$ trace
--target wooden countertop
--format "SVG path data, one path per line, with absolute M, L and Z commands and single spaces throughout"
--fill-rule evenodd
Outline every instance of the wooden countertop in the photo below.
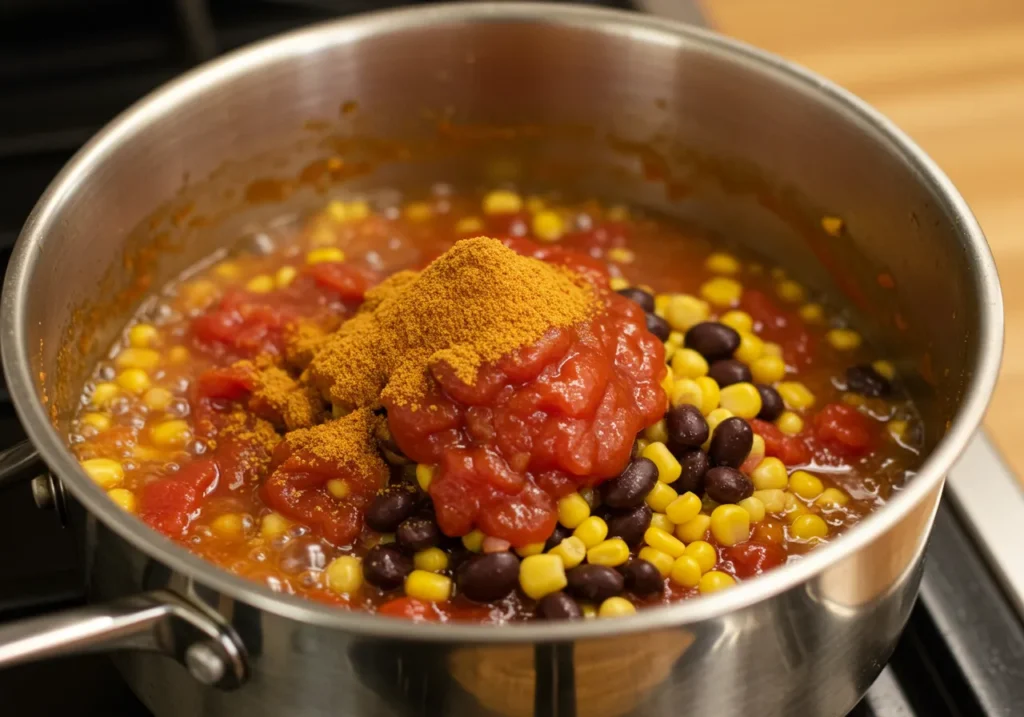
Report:
M 713 28 L 784 56 L 813 69 L 864 98 L 896 122 L 934 158 L 962 192 L 981 223 L 995 255 L 1002 282 L 1006 313 L 1006 339 L 1002 373 L 986 422 L 992 436 L 1016 472 L 1024 481 L 1024 440 L 1020 440 L 1020 426 L 1024 424 L 1024 400 L 1018 403 L 1014 397 L 1019 390 L 1024 396 L 1024 0 L 735 0 L 700 0 Z

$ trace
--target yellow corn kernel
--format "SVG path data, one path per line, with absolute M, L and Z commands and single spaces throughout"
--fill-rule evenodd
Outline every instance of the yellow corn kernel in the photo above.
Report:
M 81 426 L 88 426 L 99 432 L 108 430 L 112 426 L 112 421 L 109 415 L 101 413 L 85 413 L 80 417 L 79 422 Z
M 902 441 L 904 438 L 908 429 L 909 425 L 907 421 L 899 419 L 887 421 L 886 428 L 892 438 L 898 441 Z
M 755 455 L 757 464 L 764 458 L 766 450 L 764 439 L 759 433 L 753 433 L 752 446 L 747 458 Z
M 764 355 L 771 356 L 782 357 L 782 348 L 778 343 L 765 341 L 763 347 Z
M 747 540 L 750 530 L 750 514 L 738 505 L 724 504 L 715 508 L 711 515 L 710 525 L 712 534 L 719 543 L 726 546 L 731 546 Z
M 775 457 L 765 457 L 754 469 L 750 474 L 755 490 L 784 489 L 788 486 L 788 479 L 786 467 L 781 460 Z
M 129 329 L 128 336 L 130 346 L 137 348 L 149 348 L 157 343 L 159 336 L 159 331 L 153 326 L 149 324 L 136 324 Z
M 666 343 L 674 345 L 677 347 L 681 348 L 685 341 L 685 335 L 683 332 L 672 330 L 670 333 Z
M 824 318 L 824 308 L 819 304 L 813 303 L 809 303 L 802 306 L 799 310 L 800 317 L 806 322 L 812 324 L 818 324 L 822 322 Z
M 140 369 L 144 371 L 152 371 L 159 365 L 161 357 L 157 351 L 149 348 L 140 348 L 130 347 L 121 351 L 114 359 L 115 365 L 120 369 Z
M 182 448 L 191 437 L 191 432 L 187 422 L 179 418 L 158 423 L 150 429 L 150 438 L 157 447 L 164 448 Z
M 710 315 L 710 308 L 708 303 L 691 295 L 683 294 L 668 295 L 664 310 L 664 317 L 674 331 L 684 332 L 693 326 L 707 320 Z
M 607 523 L 601 518 L 596 516 L 590 516 L 581 522 L 574 530 L 573 535 L 581 540 L 588 549 L 600 544 L 607 537 L 608 531 Z
M 702 576 L 698 585 L 698 589 L 701 594 L 706 594 L 716 592 L 730 587 L 735 585 L 735 579 L 726 573 L 712 570 Z
M 546 554 L 527 556 L 521 561 L 519 576 L 520 585 L 526 595 L 534 600 L 538 600 L 551 593 L 559 591 L 566 587 L 567 583 L 563 561 L 558 555 Z
M 748 332 L 740 332 L 740 343 L 733 355 L 738 360 L 749 365 L 762 356 L 764 343 L 759 337 L 752 333 Z
M 629 547 L 621 538 L 615 537 L 606 540 L 591 548 L 587 552 L 587 561 L 592 564 L 614 567 L 624 564 L 629 559 L 630 553 Z
M 357 200 L 349 202 L 345 202 L 338 200 L 333 200 L 327 205 L 326 210 L 331 219 L 338 223 L 344 223 L 356 221 L 363 219 L 369 216 L 370 212 L 369 204 L 364 200 Z
M 325 486 L 330 494 L 335 498 L 339 500 L 343 499 L 349 496 L 351 492 L 351 487 L 347 481 L 343 479 L 331 479 L 326 482 Z
M 136 497 L 132 491 L 122 488 L 114 488 L 107 492 L 108 497 L 123 510 L 129 513 L 135 513 L 137 505 Z
M 635 254 L 630 250 L 625 248 L 617 247 L 608 250 L 605 255 L 608 260 L 614 262 L 624 264 L 632 263 L 635 259 Z
M 790 411 L 784 411 L 776 420 L 776 425 L 784 434 L 791 435 L 797 435 L 803 430 L 804 424 L 803 419 L 798 415 Z
M 702 507 L 702 499 L 694 493 L 688 491 L 674 500 L 666 507 L 665 512 L 674 525 L 679 525 L 687 523 L 698 515 Z
M 644 546 L 638 553 L 638 558 L 646 561 L 652 564 L 659 572 L 664 577 L 668 577 L 675 560 L 668 554 L 649 546 Z
M 484 226 L 483 222 L 479 217 L 471 216 L 467 216 L 459 219 L 455 224 L 454 229 L 457 234 L 465 236 L 479 234 L 483 232 Z
M 280 289 L 285 288 L 291 284 L 298 275 L 298 270 L 293 266 L 287 265 L 281 267 L 275 272 L 274 277 L 275 286 Z
M 798 381 L 786 381 L 778 384 L 776 388 L 787 408 L 794 410 L 807 410 L 813 406 L 815 402 L 815 396 L 804 384 Z
M 674 377 L 670 366 L 667 366 L 666 374 L 660 383 L 663 390 L 668 394 L 672 390 L 674 383 Z
M 639 438 L 635 441 L 634 454 L 637 455 L 641 455 L 643 451 L 650 443 L 647 439 L 643 438 Z
M 241 514 L 235 513 L 226 513 L 216 517 L 210 524 L 211 530 L 220 537 L 230 539 L 236 539 L 244 536 L 245 529 L 245 523 L 244 518 Z
M 896 375 L 896 370 L 894 365 L 892 362 L 885 360 L 875 360 L 871 365 L 878 374 L 890 381 L 894 379 Z
M 427 221 L 433 216 L 434 212 L 433 207 L 427 202 L 423 201 L 409 202 L 405 207 L 403 213 L 407 220 L 418 223 Z
M 859 347 L 862 341 L 861 337 L 857 332 L 850 329 L 832 329 L 826 333 L 826 339 L 832 347 L 837 350 L 846 351 L 853 350 Z
M 515 549 L 515 552 L 522 557 L 526 557 L 543 553 L 544 549 L 545 543 L 541 542 L 534 542 Z
M 557 212 L 549 210 L 538 211 L 533 217 L 532 222 L 532 230 L 535 237 L 541 241 L 554 242 L 561 238 L 565 231 L 565 223 L 563 219 Z
M 700 540 L 704 540 L 710 527 L 710 515 L 699 514 L 689 522 L 676 526 L 675 534 L 682 542 L 689 543 Z
M 671 363 L 673 374 L 676 379 L 695 379 L 707 375 L 709 366 L 705 358 L 695 350 L 688 348 L 679 348 L 673 355 Z
M 684 587 L 691 588 L 695 587 L 699 584 L 702 574 L 699 563 L 693 558 L 684 554 L 675 559 L 669 576 L 672 581 Z
M 559 521 L 565 528 L 574 529 L 580 525 L 584 520 L 590 516 L 590 507 L 584 498 L 578 493 L 573 493 L 559 499 L 557 504 L 558 516 Z
M 764 520 L 766 513 L 766 508 L 764 503 L 758 498 L 752 495 L 738 502 L 737 505 L 747 512 L 751 523 L 757 523 Z
M 265 274 L 261 274 L 252 278 L 245 284 L 245 289 L 253 293 L 268 293 L 275 288 L 275 281 L 272 276 Z
M 214 301 L 219 294 L 219 290 L 216 284 L 209 280 L 199 279 L 188 282 L 180 287 L 180 294 L 187 305 L 191 308 L 200 308 L 208 305 Z
M 670 363 L 672 359 L 679 347 L 667 341 L 663 343 L 665 355 L 665 361 Z M 666 378 L 662 383 L 664 389 L 668 391 L 667 385 L 669 376 L 671 375 L 671 370 L 666 374 Z
M 651 443 L 665 443 L 668 439 L 667 426 L 665 420 L 661 419 L 644 430 L 643 437 Z
M 693 380 L 684 378 L 674 382 L 669 392 L 670 404 L 674 407 L 682 405 L 692 405 L 701 410 L 703 399 L 703 394 L 697 383 Z
M 809 512 L 806 506 L 790 491 L 785 491 L 785 501 L 784 516 L 789 522 L 793 522 L 798 517 Z
M 762 406 L 762 400 L 757 388 L 752 383 L 743 382 L 733 384 L 721 389 L 720 396 L 721 409 L 730 411 L 733 415 L 749 420 L 754 418 L 760 413 Z
M 675 295 L 673 294 L 657 294 L 655 297 L 655 314 L 664 319 L 668 307 Z
M 828 524 L 819 516 L 811 513 L 807 513 L 798 516 L 790 526 L 790 533 L 794 539 L 807 541 L 826 537 L 828 534 Z
M 82 461 L 80 465 L 95 483 L 105 490 L 109 490 L 120 486 L 124 479 L 124 469 L 120 463 L 111 459 L 99 458 Z
M 723 277 L 716 277 L 704 283 L 700 288 L 700 295 L 713 306 L 727 307 L 736 304 L 742 296 L 742 285 L 736 280 Z
M 117 384 L 130 393 L 137 394 L 144 393 L 150 386 L 150 380 L 148 374 L 142 369 L 133 368 L 122 371 L 116 378 Z
M 170 364 L 181 364 L 187 362 L 190 358 L 190 351 L 184 346 L 179 345 L 171 348 L 167 354 L 167 359 Z
M 150 411 L 165 411 L 173 400 L 173 394 L 165 388 L 159 387 L 154 387 L 147 390 L 143 397 L 143 403 Z
M 739 272 L 740 268 L 740 263 L 736 258 L 729 254 L 720 252 L 717 252 L 710 255 L 705 262 L 705 267 L 710 271 L 723 274 L 735 274 Z
M 343 555 L 334 559 L 327 567 L 325 571 L 327 586 L 333 591 L 340 594 L 351 594 L 357 592 L 363 584 L 363 573 L 360 559 L 352 555 Z
M 609 287 L 614 291 L 620 291 L 624 289 L 629 288 L 630 284 L 628 280 L 623 277 L 611 277 L 609 281 Z
M 448 565 L 448 556 L 442 549 L 435 547 L 431 547 L 415 553 L 413 557 L 414 565 L 416 569 L 430 572 L 441 572 L 447 569 Z
M 677 492 L 666 483 L 659 480 L 645 498 L 647 505 L 654 511 L 660 513 L 664 513 L 667 508 L 678 496 Z
M 844 227 L 844 222 L 841 218 L 832 216 L 824 216 L 821 220 L 822 229 L 831 236 L 838 237 L 842 234 Z
M 720 394 L 720 389 L 716 381 L 708 376 L 701 376 L 694 381 L 701 390 L 702 398 L 702 403 L 700 407 L 702 414 L 706 416 L 719 406 Z
M 762 489 L 754 491 L 754 497 L 757 497 L 764 505 L 767 513 L 781 513 L 785 510 L 786 502 L 786 492 L 782 489 L 773 488 L 771 489 Z
M 598 618 L 612 618 L 623 617 L 636 614 L 636 606 L 626 598 L 618 597 L 611 597 L 606 599 L 600 604 L 597 614 Z
M 523 204 L 523 200 L 517 193 L 507 190 L 496 190 L 489 193 L 484 197 L 482 207 L 485 214 L 492 215 L 508 213 L 515 213 L 521 211 Z
M 478 553 L 482 551 L 482 544 L 485 536 L 479 529 L 474 529 L 469 533 L 462 537 L 461 540 L 465 548 L 471 552 Z
M 799 496 L 805 499 L 810 500 L 815 498 L 823 492 L 824 488 L 821 480 L 815 476 L 805 471 L 797 470 L 790 476 L 788 486 L 790 491 Z
M 582 563 L 587 554 L 587 547 L 580 538 L 573 536 L 564 539 L 557 545 L 547 552 L 549 554 L 556 555 L 561 559 L 566 569 L 570 569 Z
M 776 286 L 776 292 L 779 297 L 786 302 L 794 303 L 803 302 L 806 298 L 806 291 L 800 284 L 792 280 L 787 280 L 780 281 Z
M 655 527 L 650 527 L 645 531 L 644 538 L 644 542 L 648 545 L 669 555 L 673 558 L 677 558 L 682 555 L 685 549 L 684 543 L 670 533 Z
M 785 376 L 786 368 L 784 361 L 780 356 L 762 354 L 762 355 L 749 364 L 753 380 L 757 383 L 764 384 L 772 384 L 782 380 Z M 762 352 L 764 347 L 762 343 Z
M 241 274 L 241 269 L 236 263 L 229 261 L 222 261 L 213 266 L 213 274 L 219 278 L 228 281 L 236 280 Z
M 581 613 L 584 619 L 595 619 L 598 617 L 597 608 L 593 605 L 589 603 L 581 603 L 580 606 Z
M 822 507 L 834 507 L 846 505 L 850 499 L 849 495 L 839 488 L 829 487 L 824 490 L 815 500 L 815 505 Z
M 273 512 L 266 515 L 261 519 L 260 528 L 260 535 L 266 539 L 272 539 L 283 535 L 291 525 L 291 522 L 279 513 Z
M 730 310 L 719 318 L 718 322 L 730 327 L 740 333 L 751 333 L 753 330 L 753 320 L 749 313 L 741 310 Z
M 642 456 L 654 462 L 658 469 L 658 480 L 663 483 L 671 483 L 677 480 L 681 474 L 682 468 L 679 462 L 672 454 L 664 443 L 658 442 L 652 442 L 642 451 Z
M 669 532 L 673 532 L 675 528 L 675 524 L 671 520 L 665 513 L 657 512 L 653 512 L 649 527 L 653 526 Z
M 344 261 L 345 255 L 341 249 L 336 247 L 323 247 L 314 249 L 307 253 L 306 258 L 306 263 L 312 265 L 324 263 L 335 263 Z
M 405 592 L 407 596 L 428 602 L 443 602 L 450 598 L 452 590 L 452 582 L 449 577 L 437 573 L 416 569 L 407 576 L 405 582 Z
M 436 466 L 428 464 L 417 464 L 415 471 L 416 480 L 421 489 L 426 492 L 429 488 L 436 474 Z
M 712 570 L 717 563 L 718 557 L 715 547 L 706 541 L 700 540 L 696 540 L 687 545 L 685 555 L 690 557 L 696 561 L 702 574 Z
M 733 413 L 727 409 L 719 407 L 713 410 L 708 414 L 705 417 L 709 430 L 709 436 L 702 448 L 706 451 L 710 445 L 715 429 L 724 421 L 729 418 L 733 417 Z

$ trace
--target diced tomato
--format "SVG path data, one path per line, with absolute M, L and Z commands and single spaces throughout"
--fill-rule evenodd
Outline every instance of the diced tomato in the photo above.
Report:
M 787 436 L 773 424 L 759 419 L 753 419 L 749 422 L 755 433 L 761 435 L 765 442 L 765 455 L 779 458 L 786 466 L 802 465 L 811 461 L 811 452 L 806 443 L 800 436 Z
M 255 388 L 255 377 L 252 372 L 246 371 L 236 366 L 229 366 L 210 369 L 202 373 L 199 377 L 196 384 L 196 393 L 198 398 L 222 399 L 228 401 L 239 401 L 247 398 Z
M 326 289 L 337 294 L 342 301 L 351 302 L 361 302 L 366 292 L 376 281 L 377 277 L 367 269 L 343 262 L 325 262 L 311 265 L 305 268 L 304 272 L 313 278 L 319 287 Z
M 734 564 L 736 576 L 742 579 L 752 577 L 785 563 L 787 559 L 787 554 L 781 546 L 775 543 L 746 542 L 742 544 L 727 547 L 722 550 L 723 557 Z
M 871 449 L 873 442 L 870 420 L 855 408 L 845 404 L 833 403 L 824 407 L 814 420 L 815 433 L 819 440 L 831 450 L 845 456 L 857 456 L 862 455 Z
M 193 335 L 200 344 L 231 351 L 242 356 L 251 356 L 261 353 L 280 353 L 283 346 L 283 329 L 301 316 L 293 308 L 285 305 L 274 305 L 270 295 L 260 295 L 233 289 L 226 293 L 217 308 L 193 320 L 191 327 Z
M 377 613 L 387 616 L 407 619 L 416 622 L 441 622 L 442 616 L 435 605 L 415 598 L 401 597 L 389 601 L 380 606 Z

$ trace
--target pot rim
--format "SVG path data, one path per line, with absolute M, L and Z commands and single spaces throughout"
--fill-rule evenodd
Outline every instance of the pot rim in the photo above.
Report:
M 14 405 L 28 435 L 50 467 L 88 511 L 125 540 L 166 565 L 217 591 L 284 618 L 370 637 L 454 643 L 501 643 L 560 642 L 668 628 L 709 620 L 746 607 L 800 585 L 887 532 L 938 486 L 981 422 L 996 381 L 1002 351 L 1003 307 L 995 265 L 982 231 L 963 198 L 938 166 L 889 120 L 857 97 L 819 76 L 777 56 L 713 32 L 637 13 L 588 7 L 531 3 L 452 4 L 371 13 L 314 25 L 256 43 L 198 67 L 147 95 L 108 124 L 71 159 L 48 187 L 25 223 L 10 260 L 0 304 L 0 331 L 3 366 Z M 63 199 L 103 158 L 116 151 L 123 137 L 132 135 L 173 106 L 215 84 L 253 72 L 269 62 L 304 55 L 358 38 L 438 24 L 530 21 L 564 25 L 671 46 L 689 45 L 773 72 L 819 96 L 833 111 L 851 116 L 911 166 L 952 215 L 975 277 L 980 323 L 974 357 L 977 365 L 964 393 L 966 397 L 945 436 L 914 477 L 888 503 L 832 543 L 815 550 L 798 562 L 787 564 L 729 590 L 670 605 L 646 608 L 633 616 L 612 620 L 494 626 L 466 624 L 409 624 L 406 620 L 343 610 L 303 598 L 275 593 L 265 586 L 224 571 L 123 513 L 85 474 L 53 425 L 37 394 L 25 326 L 31 277 L 39 270 L 37 248 L 45 239 L 49 227 L 59 220 Z

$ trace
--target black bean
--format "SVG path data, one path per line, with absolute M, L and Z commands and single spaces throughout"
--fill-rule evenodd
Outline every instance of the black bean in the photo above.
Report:
M 740 417 L 731 417 L 721 422 L 714 431 L 708 453 L 712 465 L 738 468 L 746 459 L 750 452 L 753 442 L 753 432 L 749 424 Z
M 719 386 L 723 388 L 730 385 L 743 382 L 750 382 L 752 379 L 752 374 L 748 366 L 737 360 L 733 359 L 723 359 L 712 362 L 709 368 L 708 375 L 717 382 Z
M 399 546 L 407 550 L 415 552 L 436 546 L 440 541 L 440 533 L 438 527 L 434 521 L 426 518 L 418 517 L 413 517 L 407 519 L 400 524 L 396 531 L 396 541 Z
M 668 411 L 665 417 L 669 446 L 673 449 L 683 449 L 702 445 L 708 439 L 709 429 L 707 422 L 699 409 L 692 405 L 684 404 L 672 408 Z
M 401 486 L 396 486 L 385 489 L 377 494 L 366 513 L 365 518 L 366 525 L 376 531 L 384 533 L 394 532 L 403 521 L 410 517 L 416 506 L 416 499 L 412 492 Z
M 685 347 L 694 349 L 709 361 L 730 358 L 738 347 L 740 343 L 740 337 L 737 331 L 723 324 L 708 321 L 696 324 L 687 331 L 684 343 Z
M 846 374 L 847 390 L 867 397 L 874 398 L 885 396 L 891 391 L 891 386 L 888 380 L 880 374 L 870 365 L 859 365 L 847 369 Z
M 645 316 L 646 322 L 646 329 L 650 332 L 662 342 L 666 341 L 670 333 L 671 329 L 666 320 L 649 311 Z
M 753 482 L 745 475 L 734 468 L 726 466 L 711 468 L 707 473 L 705 478 L 706 494 L 718 503 L 736 503 L 752 495 L 754 490 Z
M 535 611 L 535 616 L 540 619 L 550 620 L 577 619 L 582 617 L 582 612 L 577 602 L 564 592 L 556 592 L 547 595 L 538 602 Z
M 606 518 L 609 537 L 618 537 L 625 541 L 630 547 L 635 547 L 642 542 L 644 534 L 650 525 L 653 513 L 650 507 L 644 504 L 635 507 L 614 512 Z
M 566 538 L 571 536 L 573 531 L 563 526 L 559 522 L 556 526 L 552 534 L 545 543 L 545 553 L 562 542 Z
M 369 550 L 363 560 L 363 571 L 366 581 L 375 586 L 384 590 L 394 589 L 402 585 L 407 575 L 411 573 L 414 567 L 412 560 L 396 548 L 389 545 L 378 545 Z
M 637 595 L 643 596 L 660 593 L 664 590 L 664 579 L 656 567 L 645 559 L 633 558 L 624 566 L 620 570 L 624 577 L 624 583 L 625 589 Z
M 773 421 L 781 415 L 785 408 L 783 400 L 777 390 L 770 386 L 758 384 L 756 387 L 761 397 L 762 406 L 757 418 L 767 421 Z
M 504 598 L 517 587 L 519 575 L 519 558 L 509 550 L 494 553 L 477 555 L 464 562 L 457 575 L 457 586 L 459 591 L 469 599 L 478 602 L 492 602 Z
M 643 457 L 633 458 L 618 477 L 606 481 L 600 485 L 602 503 L 611 508 L 629 508 L 643 504 L 645 498 L 657 482 L 658 470 L 656 465 L 650 459 Z
M 655 303 L 654 296 L 644 290 L 634 287 L 629 287 L 618 291 L 619 294 L 635 302 L 646 312 L 653 313 L 655 309 Z
M 590 602 L 600 602 L 606 599 L 620 594 L 624 588 L 624 578 L 619 572 L 607 566 L 591 564 L 582 564 L 569 571 L 567 575 L 568 584 L 567 588 L 569 592 L 579 599 Z
M 682 468 L 680 476 L 671 486 L 681 495 L 686 492 L 692 492 L 699 496 L 703 496 L 705 491 L 704 481 L 706 473 L 710 466 L 710 461 L 706 453 L 698 448 L 692 448 L 674 454 Z

